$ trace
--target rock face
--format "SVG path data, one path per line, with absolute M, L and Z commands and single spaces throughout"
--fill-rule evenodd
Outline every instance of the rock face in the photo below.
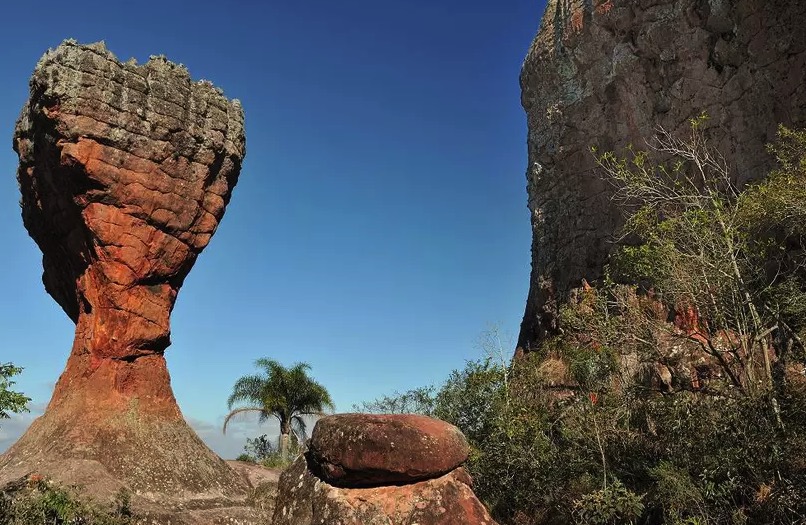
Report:
M 470 477 L 461 465 L 467 458 L 469 450 L 466 440 L 457 428 L 438 420 L 416 415 L 384 415 L 344 414 L 324 418 L 318 421 L 313 433 L 308 453 L 300 458 L 281 476 L 273 524 L 278 525 L 310 525 L 323 523 L 345 525 L 393 525 L 405 523 L 424 525 L 456 525 L 495 524 L 474 494 Z
M 610 191 L 597 175 L 590 146 L 597 146 L 601 151 L 618 150 L 630 144 L 642 145 L 659 125 L 674 133 L 685 132 L 690 118 L 705 110 L 710 117 L 707 131 L 713 145 L 726 157 L 739 183 L 763 176 L 772 162 L 763 148 L 774 139 L 777 125 L 806 126 L 806 7 L 806 3 L 781 0 L 549 0 L 538 34 L 523 65 L 521 77 L 522 99 L 529 127 L 527 185 L 533 227 L 532 268 L 529 294 L 518 343 L 519 351 L 535 351 L 544 336 L 557 328 L 557 310 L 584 278 L 591 282 L 599 278 L 622 218 L 610 201 Z
M 169 316 L 183 281 L 216 230 L 237 180 L 245 150 L 242 106 L 236 101 L 229 101 L 207 81 L 193 83 L 185 69 L 157 56 L 144 65 L 119 62 L 102 44 L 80 45 L 68 40 L 39 60 L 30 83 L 30 97 L 17 123 L 13 145 L 21 160 L 18 171 L 24 225 L 43 252 L 45 288 L 77 325 L 72 351 L 45 413 L 0 460 L 0 475 L 7 477 L 20 470 L 37 471 L 71 483 L 80 482 L 101 492 L 123 483 L 139 494 L 169 505 L 173 498 L 197 498 L 210 501 L 245 494 L 248 485 L 201 442 L 183 419 L 172 392 L 163 353 L 170 343 Z

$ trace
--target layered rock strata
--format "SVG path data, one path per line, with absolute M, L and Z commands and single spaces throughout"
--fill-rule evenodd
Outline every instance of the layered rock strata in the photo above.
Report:
M 557 329 L 557 311 L 583 279 L 592 282 L 599 278 L 622 219 L 610 199 L 612 193 L 596 172 L 591 145 L 602 151 L 619 150 L 631 143 L 640 147 L 659 125 L 675 134 L 685 133 L 690 118 L 704 111 L 710 116 L 707 132 L 713 146 L 725 156 L 738 183 L 762 177 L 773 163 L 764 146 L 773 140 L 779 123 L 799 127 L 806 125 L 806 10 L 806 3 L 783 0 L 549 0 L 538 34 L 524 62 L 521 76 L 522 102 L 529 123 L 527 185 L 533 232 L 530 289 L 518 344 L 520 351 L 536 350 L 544 336 Z
M 0 460 L 0 476 L 9 477 L 22 471 L 34 471 L 102 492 L 124 485 L 170 509 L 173 500 L 215 501 L 244 495 L 248 485 L 198 439 L 183 419 L 171 389 L 164 353 L 170 342 L 170 314 L 183 281 L 216 230 L 237 180 L 245 150 L 242 107 L 208 82 L 192 82 L 186 69 L 156 56 L 143 65 L 119 61 L 101 44 L 81 45 L 68 41 L 41 57 L 30 82 L 30 95 L 15 128 L 14 147 L 20 158 L 18 173 L 24 225 L 43 253 L 44 287 L 77 326 L 72 351 L 45 412 Z
M 416 523 L 420 525 L 478 525 L 495 524 L 473 492 L 470 476 L 461 466 L 468 456 L 469 448 L 466 440 L 457 428 L 444 422 L 423 416 L 409 415 L 386 415 L 344 414 L 323 418 L 317 422 L 306 455 L 302 456 L 281 476 L 274 518 L 274 525 L 310 525 L 322 523 L 338 523 L 342 525 L 389 525 L 403 523 Z

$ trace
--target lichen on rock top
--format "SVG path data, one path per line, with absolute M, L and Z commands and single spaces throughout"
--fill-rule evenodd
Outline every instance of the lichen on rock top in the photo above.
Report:
M 30 82 L 30 96 L 15 127 L 14 148 L 20 159 L 18 173 L 24 226 L 43 252 L 44 287 L 76 324 L 74 346 L 47 410 L 0 460 L 0 479 L 34 470 L 68 483 L 76 482 L 100 490 L 118 483 L 169 507 L 178 497 L 227 503 L 227 498 L 245 496 L 248 484 L 206 447 L 185 422 L 173 396 L 163 353 L 170 343 L 170 313 L 184 279 L 218 227 L 237 181 L 245 151 L 243 107 L 206 81 L 194 82 L 184 67 L 157 56 L 142 65 L 119 61 L 102 43 L 83 45 L 68 40 L 40 58 Z

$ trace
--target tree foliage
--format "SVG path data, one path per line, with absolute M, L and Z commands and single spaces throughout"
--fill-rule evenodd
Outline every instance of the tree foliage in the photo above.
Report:
M 325 387 L 308 376 L 310 366 L 306 363 L 297 363 L 288 369 L 275 360 L 262 358 L 255 361 L 255 366 L 262 371 L 258 374 L 243 376 L 237 380 L 228 399 L 228 406 L 231 410 L 225 419 L 223 429 L 225 433 L 228 424 L 235 415 L 246 412 L 258 412 L 261 423 L 274 416 L 280 422 L 280 452 L 286 457 L 291 433 L 296 433 L 300 442 L 304 441 L 307 430 L 304 416 L 318 416 L 334 408 L 330 394 Z
M 560 311 L 561 332 L 543 343 L 541 349 L 511 363 L 488 354 L 458 370 L 430 395 L 427 412 L 459 426 L 472 445 L 468 467 L 474 478 L 474 489 L 500 523 L 509 525 L 590 524 L 682 525 L 801 524 L 806 518 L 806 357 L 803 345 L 806 314 L 806 276 L 803 263 L 806 208 L 806 133 L 782 128 L 771 151 L 780 162 L 770 176 L 740 189 L 735 185 L 726 161 L 710 149 L 703 133 L 706 117 L 693 119 L 691 135 L 681 140 L 662 130 L 645 153 L 632 147 L 622 157 L 610 152 L 597 156 L 606 178 L 615 185 L 617 201 L 628 217 L 604 279 L 583 285 Z
M 392 394 L 384 395 L 371 401 L 365 401 L 353 406 L 353 410 L 357 412 L 380 414 L 403 414 L 412 413 L 432 416 L 434 412 L 435 394 L 435 389 L 432 385 L 408 390 L 404 392 L 394 391 Z
M 648 152 L 630 148 L 625 157 L 608 152 L 596 157 L 606 177 L 615 187 L 615 199 L 628 214 L 621 238 L 627 242 L 612 258 L 613 277 L 624 282 L 641 283 L 672 309 L 689 314 L 689 322 L 684 336 L 700 345 L 702 350 L 719 361 L 736 390 L 751 394 L 761 387 L 774 395 L 773 358 L 782 364 L 795 345 L 803 349 L 801 332 L 806 304 L 806 283 L 803 235 L 806 207 L 806 133 L 780 128 L 778 143 L 769 147 L 779 161 L 779 167 L 767 178 L 743 190 L 736 188 L 726 160 L 709 147 L 702 129 L 708 117 L 703 115 L 691 121 L 691 135 L 681 139 L 660 128 Z M 666 161 L 653 160 L 651 152 Z
M 10 363 L 0 364 L 0 419 L 7 419 L 10 417 L 9 413 L 28 412 L 27 405 L 30 401 L 29 398 L 18 392 L 11 390 L 15 383 L 11 378 L 21 373 L 23 368 L 16 367 Z

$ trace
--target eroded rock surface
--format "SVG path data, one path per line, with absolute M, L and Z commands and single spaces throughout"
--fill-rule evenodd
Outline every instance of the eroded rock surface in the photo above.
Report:
M 738 182 L 763 177 L 773 160 L 765 153 L 765 144 L 773 140 L 778 124 L 804 127 L 806 117 L 806 3 L 779 0 L 550 0 L 537 36 L 524 63 L 521 76 L 522 98 L 529 125 L 527 183 L 533 230 L 531 283 L 518 345 L 523 352 L 537 349 L 542 338 L 557 327 L 557 311 L 583 279 L 593 282 L 600 276 L 621 218 L 610 199 L 611 193 L 595 171 L 591 145 L 604 151 L 644 144 L 659 124 L 674 133 L 685 132 L 688 119 L 704 111 L 710 115 L 707 132 L 713 145 L 726 157 Z
M 183 419 L 173 395 L 163 353 L 170 343 L 169 315 L 185 277 L 214 234 L 237 181 L 245 149 L 243 110 L 208 82 L 192 82 L 186 69 L 156 56 L 143 65 L 118 61 L 102 44 L 80 45 L 68 40 L 39 60 L 30 83 L 30 96 L 17 123 L 13 145 L 21 160 L 18 171 L 24 225 L 43 253 L 44 287 L 77 325 L 73 349 L 46 412 L 0 460 L 0 476 L 9 477 L 21 471 L 36 471 L 69 483 L 80 482 L 98 494 L 126 484 L 140 496 L 170 506 L 176 499 L 226 503 L 227 498 L 245 496 L 249 485 L 203 444 Z
M 346 414 L 322 418 L 314 429 L 309 452 L 300 458 L 281 476 L 273 523 L 277 525 L 310 525 L 322 523 L 344 525 L 393 525 L 402 524 L 435 525 L 493 525 L 493 521 L 472 490 L 471 478 L 460 465 L 466 460 L 468 452 L 467 442 L 458 429 L 444 422 L 422 416 Z
M 323 418 L 317 422 L 309 444 L 309 458 L 311 466 L 322 479 L 334 485 L 344 487 L 361 487 L 406 483 L 437 477 L 452 471 L 466 461 L 469 453 L 469 446 L 463 434 L 454 426 L 439 420 L 419 415 L 399 415 L 342 414 Z

